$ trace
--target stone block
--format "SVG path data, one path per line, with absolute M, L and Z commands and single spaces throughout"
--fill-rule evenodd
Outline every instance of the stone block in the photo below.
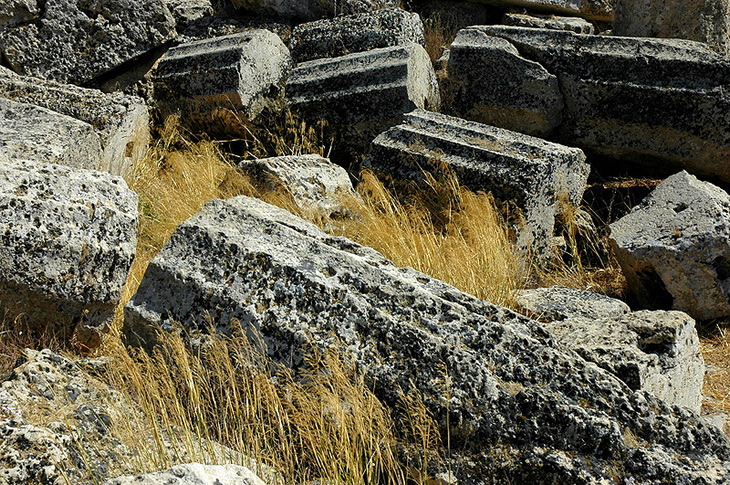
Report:
M 290 41 L 291 54 L 296 63 L 323 58 L 331 58 L 378 48 L 392 47 L 412 43 L 425 45 L 424 27 L 418 14 L 395 8 L 389 8 L 361 14 L 339 17 L 301 24 L 294 28 Z
M 684 171 L 668 178 L 627 215 L 611 225 L 610 239 L 627 280 L 630 293 L 639 305 L 645 308 L 671 309 L 683 311 L 700 320 L 727 317 L 730 313 L 730 195 L 715 185 L 701 181 Z
M 187 123 L 204 127 L 213 120 L 234 132 L 241 121 L 253 119 L 263 109 L 266 98 L 283 84 L 291 66 L 291 59 L 288 49 L 277 35 L 266 30 L 257 29 L 245 32 L 180 45 L 169 50 L 161 60 L 154 73 L 155 95 L 164 114 L 180 112 Z
M 122 179 L 102 172 L 75 170 L 62 166 L 23 160 L 0 163 L 0 303 L 14 315 L 21 314 L 32 328 L 46 329 L 64 339 L 72 338 L 77 345 L 90 348 L 99 344 L 101 335 L 112 320 L 136 252 L 137 216 L 137 195 L 128 188 Z
M 103 93 L 97 90 L 78 87 L 71 85 L 29 77 L 15 76 L 4 76 L 0 72 L 0 97 L 45 108 L 90 124 L 99 137 L 103 151 L 101 165 L 97 168 L 115 175 L 129 175 L 134 164 L 146 155 L 149 139 L 149 112 L 144 102 L 139 98 L 118 93 Z
M 78 168 L 101 170 L 105 168 L 102 159 L 102 151 L 100 139 L 91 125 L 70 117 L 41 107 L 0 98 L 0 146 L 9 158 L 38 160 Z
M 491 192 L 498 200 L 515 202 L 525 213 L 526 225 L 520 230 L 519 245 L 524 248 L 530 248 L 541 256 L 548 256 L 553 233 L 555 214 L 560 201 L 575 205 L 580 204 L 590 169 L 581 150 L 560 145 L 518 133 L 427 111 L 418 110 L 405 115 L 405 121 L 381 134 L 373 141 L 371 150 L 363 165 L 391 178 L 423 181 L 423 171 L 440 174 L 444 164 L 456 175 L 462 184 L 473 190 Z
M 565 17 L 543 14 L 529 14 L 507 13 L 503 15 L 502 24 L 510 26 L 539 28 L 571 31 L 580 34 L 595 34 L 595 29 L 593 24 L 579 17 Z
M 348 15 L 366 12 L 386 7 L 394 7 L 400 5 L 400 0 L 232 0 L 236 6 L 255 14 L 272 16 L 298 20 L 308 21 L 341 15 Z

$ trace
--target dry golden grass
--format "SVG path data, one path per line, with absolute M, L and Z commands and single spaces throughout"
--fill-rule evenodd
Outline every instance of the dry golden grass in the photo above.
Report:
M 424 20 L 424 26 L 425 48 L 431 59 L 434 63 L 440 58 L 445 48 L 449 48 L 459 30 L 457 22 L 447 16 L 437 12 Z
M 397 459 L 397 446 L 407 439 L 406 446 L 421 455 L 435 456 L 440 443 L 435 424 L 417 396 L 405 396 L 397 417 L 372 394 L 364 379 L 334 355 L 323 355 L 310 359 L 295 379 L 288 369 L 272 366 L 271 361 L 252 347 L 245 335 L 212 339 L 208 346 L 196 353 L 187 348 L 179 336 L 160 335 L 160 344 L 153 355 L 129 350 L 117 342 L 107 350 L 114 363 L 105 379 L 125 397 L 116 401 L 120 407 L 130 403 L 137 412 L 129 413 L 110 430 L 132 453 L 122 468 L 142 472 L 169 468 L 182 459 L 212 464 L 236 462 L 254 469 L 271 483 L 310 483 L 315 480 L 346 484 L 377 483 L 406 483 L 406 475 L 424 477 L 414 483 L 425 483 L 427 471 L 408 469 Z M 412 434 L 396 432 L 396 422 L 413 423 Z M 212 442 L 220 443 L 234 452 L 224 452 Z
M 704 379 L 703 394 L 713 400 L 702 405 L 705 410 L 711 412 L 721 412 L 730 414 L 730 332 L 728 328 L 728 321 L 714 324 L 710 329 L 704 329 L 706 334 L 701 338 L 700 347 L 708 369 Z

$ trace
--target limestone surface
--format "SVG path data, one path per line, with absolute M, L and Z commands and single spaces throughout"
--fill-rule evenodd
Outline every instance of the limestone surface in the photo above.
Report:
M 557 286 L 552 287 L 520 290 L 517 296 L 517 304 L 536 318 L 542 321 L 552 322 L 575 318 L 598 319 L 619 318 L 631 311 L 628 305 L 622 301 L 589 291 Z
M 167 470 L 143 475 L 119 477 L 106 481 L 105 485 L 220 485 L 267 485 L 248 468 L 237 465 L 204 465 L 196 463 L 190 463 L 175 466 Z
M 283 84 L 291 66 L 291 59 L 288 49 L 277 35 L 266 30 L 258 29 L 245 32 L 180 45 L 169 50 L 161 60 L 154 73 L 155 95 L 164 113 L 181 112 L 185 120 L 196 125 L 205 126 L 212 120 L 232 125 L 235 118 L 252 119 L 263 109 L 266 96 Z
M 90 124 L 98 135 L 103 149 L 102 162 L 98 169 L 107 171 L 114 175 L 128 175 L 133 165 L 145 155 L 149 139 L 149 114 L 146 104 L 139 98 L 118 93 L 104 93 L 100 91 L 31 77 L 7 76 L 0 72 L 0 97 L 45 108 Z
M 388 405 L 397 406 L 403 394 L 417 388 L 437 423 L 450 426 L 453 474 L 460 483 L 609 483 L 617 477 L 628 483 L 706 483 L 727 481 L 730 477 L 730 443 L 724 433 L 684 408 L 671 406 L 647 393 L 631 391 L 621 380 L 568 350 L 560 348 L 539 323 L 470 296 L 414 270 L 398 268 L 377 253 L 343 238 L 330 236 L 285 211 L 251 198 L 237 197 L 226 201 L 214 200 L 176 230 L 171 239 L 151 263 L 138 292 L 125 309 L 127 330 L 138 339 L 152 339 L 153 332 L 179 323 L 193 339 L 203 339 L 211 321 L 221 333 L 240 327 L 259 338 L 253 341 L 275 361 L 295 369 L 315 350 L 335 349 L 364 373 L 375 394 Z
M 343 205 L 342 197 L 351 197 L 355 196 L 351 181 L 345 169 L 318 155 L 301 155 L 276 157 L 256 160 L 248 160 L 240 162 L 239 166 L 254 182 L 258 186 L 266 190 L 283 190 L 292 197 L 293 202 L 302 210 L 315 212 L 328 216 L 345 212 Z
M 583 17 L 590 20 L 608 22 L 613 21 L 614 15 L 614 6 L 615 0 L 477 0 L 477 3 L 482 3 L 502 7 L 518 7 L 533 11 L 539 11 L 565 15 L 578 16 Z
M 378 48 L 391 47 L 411 43 L 425 45 L 423 24 L 418 14 L 394 8 L 389 8 L 366 13 L 339 17 L 300 24 L 294 28 L 290 41 L 291 54 L 297 63 L 321 58 L 331 58 Z
M 7 28 L 33 19 L 38 17 L 41 11 L 36 0 L 5 0 L 0 5 L 0 29 Z
M 717 186 L 700 180 L 684 171 L 668 178 L 627 215 L 611 225 L 611 241 L 615 248 L 618 260 L 627 279 L 629 290 L 638 304 L 644 307 L 682 310 L 700 320 L 730 316 L 730 196 Z
M 707 43 L 714 51 L 727 56 L 730 52 L 730 2 L 725 0 L 616 0 L 614 25 L 612 31 L 614 35 L 645 37 L 676 38 L 692 40 Z
M 59 113 L 33 105 L 13 101 L 0 97 L 0 147 L 9 158 L 40 160 L 49 163 L 54 163 L 76 168 L 103 170 L 103 164 L 101 142 L 93 127 L 89 124 Z
M 460 30 L 449 51 L 448 68 L 447 95 L 451 102 L 449 106 L 450 113 L 467 119 L 497 126 L 545 138 L 552 134 L 562 123 L 564 103 L 557 76 L 549 72 L 540 64 L 522 56 L 509 41 L 489 35 L 477 27 Z
M 30 327 L 48 330 L 85 347 L 98 345 L 101 334 L 112 319 L 136 251 L 137 217 L 137 195 L 128 189 L 123 179 L 101 172 L 74 170 L 62 166 L 24 160 L 0 163 L 0 297 L 3 307 L 15 315 L 23 314 Z
M 286 85 L 286 97 L 291 108 L 306 120 L 312 122 L 320 120 L 326 121 L 332 128 L 339 131 L 341 143 L 366 147 L 376 135 L 400 121 L 400 116 L 417 108 L 436 109 L 440 106 L 440 94 L 433 66 L 424 48 L 416 44 L 376 49 L 330 59 L 320 59 L 301 63 L 292 73 Z
M 543 14 L 530 14 L 508 13 L 503 15 L 502 24 L 512 26 L 540 28 L 559 30 L 566 30 L 581 34 L 595 34 L 595 29 L 593 24 L 579 17 L 565 17 Z
M 307 21 L 342 15 L 347 15 L 371 11 L 384 7 L 395 7 L 401 3 L 397 0 L 232 0 L 235 5 L 253 13 Z
M 173 39 L 175 35 L 174 21 L 163 0 L 44 0 L 40 17 L 0 32 L 0 52 L 8 64 L 18 73 L 79 84 L 87 83 L 155 48 Z
M 581 150 L 560 145 L 511 131 L 422 110 L 417 110 L 406 115 L 403 123 L 389 129 L 374 140 L 370 152 L 363 165 L 389 177 L 399 179 L 422 180 L 424 171 L 440 174 L 444 163 L 459 178 L 460 182 L 473 190 L 490 192 L 500 201 L 514 201 L 525 212 L 526 222 L 520 233 L 519 243 L 522 247 L 529 248 L 544 256 L 548 252 L 554 228 L 555 213 L 560 200 L 578 206 L 582 198 L 590 168 L 585 162 L 585 156 Z
M 557 77 L 565 105 L 557 139 L 566 144 L 580 147 L 603 156 L 623 160 L 661 172 L 685 169 L 695 174 L 730 182 L 730 166 L 726 162 L 730 156 L 730 140 L 727 135 L 727 128 L 730 124 L 730 96 L 726 88 L 730 70 L 730 60 L 713 52 L 704 44 L 682 40 L 636 38 L 605 36 L 587 36 L 564 31 L 503 26 L 470 27 L 506 40 L 516 47 L 522 57 L 537 62 L 549 72 Z M 472 83 L 471 90 L 476 93 L 488 83 L 486 76 L 483 84 Z M 525 98 L 531 95 L 530 89 L 525 89 Z

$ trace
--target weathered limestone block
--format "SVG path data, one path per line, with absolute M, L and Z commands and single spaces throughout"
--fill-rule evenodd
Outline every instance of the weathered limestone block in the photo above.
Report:
M 667 179 L 626 216 L 611 225 L 611 241 L 628 283 L 629 290 L 640 306 L 651 308 L 682 310 L 699 320 L 730 316 L 730 211 L 730 196 L 716 185 L 703 182 L 683 171 Z
M 655 39 L 581 35 L 563 31 L 502 26 L 480 27 L 471 28 L 510 41 L 523 57 L 539 63 L 549 72 L 557 77 L 565 103 L 558 139 L 564 143 L 580 147 L 605 156 L 647 166 L 654 170 L 685 169 L 693 173 L 730 182 L 730 142 L 727 129 L 730 124 L 730 95 L 727 89 L 727 80 L 730 76 L 730 60 L 714 53 L 704 44 L 682 40 Z
M 103 170 L 101 141 L 91 125 L 70 117 L 41 107 L 0 98 L 0 147 L 9 158 L 41 160 L 45 162 L 66 165 L 70 167 Z
M 351 181 L 345 169 L 318 155 L 302 155 L 277 157 L 255 160 L 246 160 L 239 163 L 239 167 L 253 180 L 256 185 L 269 190 L 283 189 L 289 194 L 300 209 L 330 215 L 345 212 L 342 197 L 355 197 Z
M 539 28 L 570 31 L 581 34 L 595 34 L 595 29 L 593 24 L 581 18 L 575 17 L 564 17 L 542 14 L 529 14 L 507 13 L 503 15 L 502 24 L 512 26 Z
M 488 35 L 478 27 L 460 30 L 451 46 L 448 63 L 447 95 L 450 100 L 450 113 L 464 118 L 513 130 L 544 138 L 552 134 L 561 125 L 564 102 L 557 78 L 538 63 L 521 56 L 517 49 L 506 40 Z
M 631 311 L 628 305 L 622 301 L 589 291 L 557 286 L 546 288 L 526 289 L 518 292 L 517 301 L 518 305 L 539 320 L 552 322 L 575 318 L 598 319 L 619 318 Z
M 397 406 L 402 395 L 417 389 L 438 423 L 445 426 L 449 417 L 453 472 L 459 483 L 501 482 L 508 483 L 599 483 L 621 475 L 645 483 L 726 480 L 730 477 L 730 441 L 721 431 L 684 408 L 670 406 L 648 394 L 631 391 L 623 382 L 568 350 L 560 349 L 539 323 L 463 293 L 446 284 L 410 269 L 399 269 L 376 252 L 343 238 L 330 236 L 289 213 L 252 198 L 238 197 L 226 201 L 214 200 L 178 228 L 148 268 L 139 290 L 125 309 L 127 331 L 142 339 L 151 339 L 154 332 L 179 322 L 194 339 L 204 338 L 211 320 L 222 333 L 240 327 L 261 337 L 254 341 L 274 360 L 296 369 L 314 349 L 337 349 L 340 356 L 362 370 L 376 395 L 388 405 Z
M 79 345 L 90 347 L 98 344 L 100 335 L 112 319 L 136 251 L 137 211 L 137 195 L 129 189 L 121 178 L 100 172 L 71 169 L 63 166 L 23 160 L 0 164 L 0 302 L 15 315 L 23 314 L 31 326 L 57 333 L 61 338 L 73 336 Z
M 297 63 L 322 58 L 332 58 L 378 48 L 390 47 L 412 43 L 425 45 L 424 27 L 418 14 L 394 8 L 390 8 L 368 13 L 339 17 L 301 24 L 294 28 L 290 42 L 291 55 Z
M 614 35 L 645 37 L 676 38 L 692 40 L 706 43 L 714 50 L 723 55 L 730 53 L 730 2 L 726 0 L 616 0 L 614 25 L 612 31 Z
M 291 66 L 291 58 L 287 48 L 278 36 L 266 30 L 251 30 L 251 31 L 183 44 L 169 50 L 160 62 L 154 74 L 155 94 L 165 114 L 180 111 L 188 122 L 204 126 L 212 119 L 234 127 L 236 118 L 252 119 L 263 109 L 266 96 L 277 89 L 284 81 Z
M 127 476 L 115 478 L 107 481 L 104 485 L 167 485 L 171 484 L 182 485 L 216 485 L 220 484 L 231 485 L 266 485 L 264 481 L 248 468 L 237 465 L 204 465 L 196 463 L 188 463 L 174 466 L 168 470 L 136 476 Z
M 133 59 L 173 39 L 175 35 L 174 21 L 163 0 L 108 0 L 93 2 L 82 0 L 46 0 L 40 19 L 9 28 L 0 33 L 0 51 L 13 70 L 19 73 L 49 79 L 80 84 L 87 83 Z
M 682 312 L 642 311 L 632 313 L 625 302 L 587 291 L 561 287 L 521 290 L 517 300 L 519 305 L 545 322 L 545 328 L 567 347 L 574 350 L 584 358 L 613 373 L 633 389 L 648 391 L 669 403 L 686 407 L 699 413 L 702 400 L 702 386 L 705 369 L 694 320 Z
M 400 0 L 232 0 L 235 5 L 251 12 L 264 15 L 271 15 L 280 17 L 307 21 L 340 15 L 348 15 L 376 10 L 385 7 L 394 7 L 400 4 Z
M 38 17 L 41 11 L 36 0 L 4 0 L 0 4 L 0 29 L 7 28 L 25 22 L 29 21 Z
M 189 26 L 195 22 L 205 17 L 210 17 L 214 15 L 215 11 L 214 7 L 210 0 L 164 0 L 175 21 L 176 29 L 179 34 Z
M 98 168 L 114 175 L 129 175 L 132 166 L 146 154 L 149 138 L 149 113 L 147 107 L 141 99 L 116 93 L 105 94 L 100 91 L 30 77 L 14 76 L 6 76 L 0 72 L 0 97 L 49 109 L 92 125 L 100 139 L 103 150 L 102 156 L 103 162 Z
M 514 200 L 525 213 L 526 223 L 519 236 L 520 246 L 533 249 L 538 255 L 547 256 L 554 229 L 554 220 L 559 200 L 574 205 L 580 205 L 590 169 L 581 150 L 567 147 L 510 131 L 435 113 L 418 110 L 405 115 L 405 121 L 381 134 L 373 141 L 371 151 L 362 164 L 390 177 L 422 181 L 424 170 L 439 175 L 443 163 L 458 176 L 461 183 L 473 190 L 489 191 L 500 201 Z
M 613 21 L 614 15 L 614 10 L 613 6 L 616 0 L 475 0 L 480 3 L 504 7 L 504 6 L 524 8 L 530 10 L 547 12 L 551 13 L 583 17 L 590 20 L 608 22 Z
M 302 63 L 293 71 L 286 85 L 287 100 L 293 110 L 309 121 L 324 120 L 341 134 L 341 143 L 365 148 L 377 134 L 399 122 L 401 116 L 417 108 L 438 109 L 440 102 L 440 93 L 432 64 L 424 48 L 416 44 L 408 45 L 377 49 L 330 59 L 315 60 Z

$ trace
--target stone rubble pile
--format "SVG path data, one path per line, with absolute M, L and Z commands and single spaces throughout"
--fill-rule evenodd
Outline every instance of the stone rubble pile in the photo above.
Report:
M 562 257 L 555 237 L 579 210 L 591 176 L 620 175 L 626 167 L 643 175 L 668 178 L 626 216 L 604 223 L 628 286 L 627 303 L 584 291 L 561 288 L 526 289 L 517 298 L 525 316 L 471 296 L 411 268 L 398 268 L 374 250 L 329 234 L 283 210 L 247 197 L 211 201 L 179 227 L 149 266 L 138 290 L 124 309 L 123 330 L 131 343 L 150 350 L 159 331 L 184 330 L 190 346 L 205 345 L 210 322 L 224 335 L 240 327 L 275 362 L 297 370 L 309 354 L 335 348 L 365 376 L 382 402 L 397 407 L 404 392 L 417 391 L 453 445 L 451 467 L 459 483 L 725 483 L 730 481 L 730 440 L 720 429 L 700 417 L 705 368 L 695 321 L 730 317 L 730 141 L 730 7 L 727 0 L 499 0 L 414 2 L 413 10 L 442 12 L 444 24 L 399 7 L 396 0 L 7 0 L 0 3 L 0 312 L 85 352 L 99 347 L 110 328 L 137 250 L 138 196 L 126 186 L 150 148 L 150 130 L 174 115 L 196 135 L 225 140 L 220 146 L 235 153 L 237 169 L 259 188 L 284 192 L 299 212 L 358 218 L 342 198 L 353 198 L 359 168 L 368 168 L 396 188 L 452 172 L 470 190 L 488 192 L 516 213 L 508 220 L 518 246 L 542 265 Z M 82 463 L 71 445 L 81 428 L 98 462 L 118 462 L 126 451 L 107 431 L 120 418 L 105 410 L 109 391 L 68 359 L 47 350 L 29 353 L 27 362 L 0 380 L 0 484 L 52 483 L 61 479 L 60 463 Z M 293 149 L 290 156 L 248 160 L 253 125 L 272 113 L 291 115 L 301 126 L 320 127 L 333 143 L 327 158 Z M 103 465 L 94 483 L 264 483 L 246 468 L 188 463 L 142 477 L 130 469 L 124 478 Z M 452 385 L 447 396 L 442 390 L 445 369 Z M 455 39 L 438 40 L 453 24 Z

